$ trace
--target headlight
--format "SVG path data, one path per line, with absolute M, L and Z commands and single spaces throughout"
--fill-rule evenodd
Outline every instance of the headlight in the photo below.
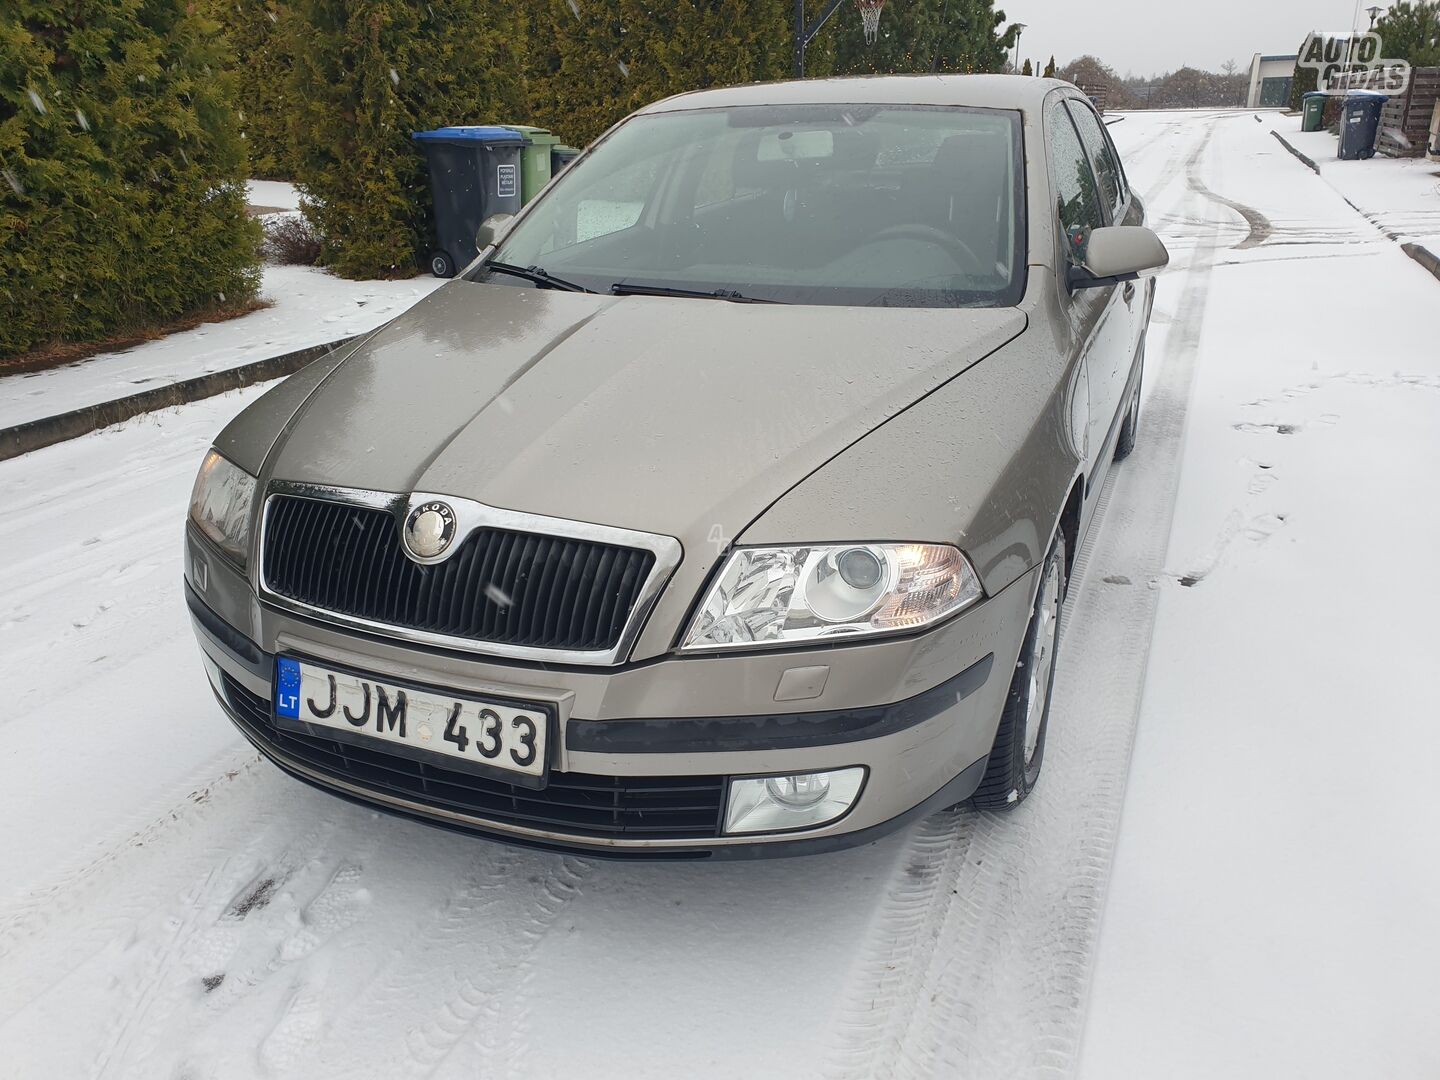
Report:
M 841 635 L 887 633 L 919 628 L 947 617 L 980 599 L 984 590 L 965 556 L 954 546 L 926 544 L 851 544 L 776 548 L 743 548 L 733 552 L 699 609 L 682 645 L 686 649 L 707 649 L 787 643 Z
M 190 518 L 200 532 L 223 552 L 242 566 L 246 563 L 249 544 L 249 518 L 256 487 L 256 480 L 212 449 L 207 455 L 197 476 L 192 493 L 189 512 Z

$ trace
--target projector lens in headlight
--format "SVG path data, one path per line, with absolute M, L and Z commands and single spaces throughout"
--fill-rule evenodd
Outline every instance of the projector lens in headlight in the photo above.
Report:
M 889 564 L 873 551 L 862 547 L 837 551 L 833 549 L 825 552 L 815 561 L 801 581 L 801 602 L 825 623 L 836 624 L 852 623 L 873 611 L 887 592 L 890 574 Z
M 885 566 L 875 552 L 865 548 L 852 548 L 841 553 L 836 557 L 835 562 L 840 577 L 847 585 L 858 590 L 871 590 L 880 582 Z

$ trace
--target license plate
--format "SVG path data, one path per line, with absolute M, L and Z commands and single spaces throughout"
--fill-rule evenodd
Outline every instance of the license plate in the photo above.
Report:
M 364 745 L 385 744 L 402 756 L 421 759 L 437 754 L 463 770 L 484 774 L 499 771 L 510 781 L 536 787 L 546 774 L 550 711 L 537 704 L 470 696 L 389 681 L 282 656 L 277 659 L 275 706 L 277 722 L 289 727 L 325 728 L 341 740 Z

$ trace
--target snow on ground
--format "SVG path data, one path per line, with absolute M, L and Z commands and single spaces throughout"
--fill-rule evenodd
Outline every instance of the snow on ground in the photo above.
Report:
M 1433 1077 L 1440 1074 L 1440 1047 L 1427 1033 L 1439 1008 L 1440 941 L 1429 929 L 1440 888 L 1440 868 L 1413 845 L 1440 832 L 1440 805 L 1427 766 L 1440 752 L 1431 684 L 1440 586 L 1414 560 L 1440 528 L 1432 466 L 1440 450 L 1440 351 L 1427 321 L 1387 322 L 1379 335 L 1363 298 L 1383 293 L 1396 310 L 1434 311 L 1440 286 L 1247 117 L 1215 123 L 1210 148 L 1190 170 L 1156 176 L 1151 198 L 1163 205 L 1187 180 L 1259 212 L 1272 230 L 1263 244 L 1192 265 L 1184 276 L 1204 282 L 1196 370 L 1175 524 L 1164 573 L 1149 672 L 1101 940 L 1082 1077 Z M 1165 120 L 1157 117 L 1114 129 L 1129 145 L 1141 146 Z M 1189 288 L 1181 274 L 1166 289 Z
M 400 281 L 346 281 L 315 267 L 264 266 L 261 295 L 274 302 L 272 307 L 228 321 L 207 324 L 117 353 L 104 353 L 59 368 L 0 377 L 0 429 L 216 371 L 226 370 L 298 349 L 368 332 L 398 315 L 444 282 L 428 275 Z
M 264 390 L 253 386 L 175 410 L 158 412 L 0 464 L 0 597 L 0 670 L 9 706 L 0 719 L 0 791 L 6 791 L 0 905 L 29 887 L 50 880 L 67 864 L 91 862 L 124 837 L 126 816 L 134 809 L 155 818 L 219 773 L 210 763 L 218 754 L 234 756 L 234 734 L 210 723 L 174 722 L 174 718 L 209 716 L 214 706 L 186 621 L 181 585 L 182 518 L 199 461 L 220 427 Z M 25 773 L 38 785 L 23 799 L 11 798 Z M 138 734 L 134 727 L 152 715 L 172 718 Z M 76 738 L 56 739 L 67 726 Z
M 1043 784 L 1014 815 L 940 814 L 868 849 L 756 864 L 620 864 L 518 851 L 392 819 L 309 790 L 255 759 L 211 702 L 181 600 L 179 537 L 191 477 L 210 436 L 259 389 L 222 396 L 0 463 L 0 672 L 11 706 L 1 718 L 0 1077 L 170 1077 L 735 1076 L 761 1071 L 805 1077 L 1207 1076 L 1435 1077 L 1440 1050 L 1429 1036 L 1440 942 L 1430 930 L 1438 873 L 1424 852 L 1440 821 L 1424 765 L 1438 750 L 1428 686 L 1437 587 L 1422 561 L 1435 525 L 1430 472 L 1440 430 L 1440 358 L 1422 328 L 1389 327 L 1379 348 L 1352 291 L 1327 304 L 1349 275 L 1429 311 L 1440 287 L 1242 112 L 1134 115 L 1112 129 L 1175 259 L 1157 300 L 1137 454 L 1110 475 L 1104 519 L 1076 566 Z
M 299 209 L 300 195 L 295 185 L 286 181 L 247 180 L 247 202 L 251 207 L 275 210 L 295 211 Z
M 1418 242 L 1440 256 L 1440 163 L 1424 158 L 1390 158 L 1380 155 L 1366 161 L 1341 161 L 1337 159 L 1338 138 L 1329 131 L 1300 132 L 1300 118 L 1268 113 L 1266 119 L 1289 143 L 1316 163 L 1323 178 L 1345 198 L 1391 236 L 1401 240 Z

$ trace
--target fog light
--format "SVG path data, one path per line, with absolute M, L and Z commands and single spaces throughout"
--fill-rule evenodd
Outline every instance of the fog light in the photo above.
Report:
M 806 809 L 823 800 L 829 794 L 830 784 L 828 774 L 802 774 L 766 779 L 766 791 L 770 798 L 788 807 L 795 809 Z
M 862 766 L 833 771 L 765 777 L 735 779 L 730 784 L 725 830 L 726 834 L 776 832 L 811 828 L 838 819 L 853 806 L 862 787 L 866 771 Z

